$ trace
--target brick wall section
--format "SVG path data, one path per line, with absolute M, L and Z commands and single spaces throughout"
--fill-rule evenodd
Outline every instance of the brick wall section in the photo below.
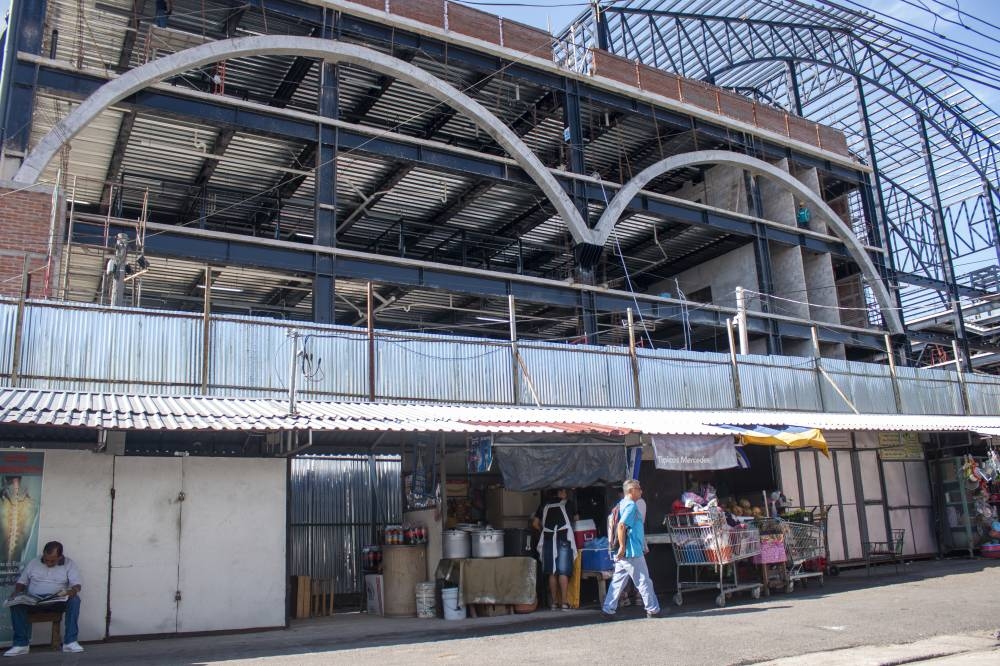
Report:
M 521 24 L 515 21 L 505 19 L 502 23 L 502 34 L 504 47 L 545 59 L 551 60 L 553 56 L 552 50 L 553 38 L 545 31 Z
M 640 88 L 646 91 L 676 100 L 680 101 L 680 77 L 662 70 L 645 65 L 638 65 L 638 71 Z
M 498 45 L 501 43 L 500 26 L 500 20 L 497 16 L 454 3 L 448 3 L 448 26 L 449 30 Z
M 638 86 L 635 62 L 600 50 L 595 49 L 592 53 L 593 74 L 632 86 Z
M 389 9 L 390 13 L 406 18 L 418 21 L 443 29 L 445 28 L 445 0 L 389 0 Z
M 818 146 L 819 142 L 816 128 L 817 124 L 795 115 L 788 114 L 787 118 L 789 134 L 789 137 L 811 145 Z
M 713 86 L 697 81 L 689 79 L 681 79 L 681 95 L 682 101 L 716 113 L 719 112 L 717 95 L 718 89 Z
M 759 104 L 755 104 L 754 110 L 757 127 L 775 132 L 782 135 L 787 135 L 787 129 L 785 117 L 786 113 L 776 108 Z
M 386 0 L 349 0 L 352 2 L 364 6 L 375 9 L 381 10 L 385 11 Z
M 24 256 L 28 255 L 31 274 L 30 297 L 42 297 L 44 289 L 46 257 L 48 248 L 51 207 L 51 194 L 47 192 L 29 191 L 15 191 L 0 186 L 0 295 L 18 297 L 20 293 Z M 53 270 L 58 270 L 58 264 L 54 264 Z
M 694 105 L 714 113 L 720 113 L 726 116 L 844 156 L 850 156 L 845 135 L 836 129 L 818 124 L 767 105 L 752 102 L 743 96 L 725 91 L 718 87 L 701 81 L 680 77 L 670 73 L 620 57 L 599 49 L 592 49 L 593 74 L 628 85 L 634 85 L 643 90 Z
M 754 124 L 754 104 L 747 98 L 737 94 L 724 91 L 720 91 L 718 94 L 719 107 L 722 114 L 727 116 L 749 124 Z
M 820 147 L 826 150 L 845 156 L 850 156 L 846 135 L 841 132 L 823 125 L 818 125 Z

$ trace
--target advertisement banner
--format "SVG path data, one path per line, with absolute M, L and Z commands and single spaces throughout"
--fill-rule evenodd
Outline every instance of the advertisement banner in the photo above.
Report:
M 23 452 L 5 451 L 0 453 L 0 592 L 5 600 L 9 597 L 22 567 L 30 559 L 38 554 L 38 531 L 44 454 L 37 452 Z M 0 643 L 9 643 L 12 637 L 9 612 L 0 612 Z
M 878 450 L 880 458 L 885 461 L 919 461 L 924 459 L 923 448 L 919 440 L 918 432 L 879 432 L 878 437 L 879 448 Z
M 655 458 L 655 468 L 663 470 L 696 471 L 729 469 L 738 466 L 735 443 L 732 435 L 714 436 L 686 435 L 655 435 L 651 437 Z

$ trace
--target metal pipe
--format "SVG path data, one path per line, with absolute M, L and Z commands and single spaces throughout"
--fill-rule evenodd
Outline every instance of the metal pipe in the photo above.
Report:
M 891 339 L 889 335 L 885 333 L 884 338 L 889 366 L 892 386 L 894 395 L 894 399 L 897 413 L 903 414 L 902 400 L 895 360 L 895 354 L 891 343 Z
M 375 354 L 374 309 L 374 294 L 372 282 L 367 282 L 367 309 L 366 322 L 368 349 L 368 397 L 370 401 L 375 401 L 376 385 L 375 377 L 376 363 Z
M 520 379 L 518 363 L 519 355 L 517 332 L 515 310 L 515 302 L 513 294 L 508 294 L 509 325 L 511 349 L 512 356 L 511 360 L 512 386 L 512 404 L 516 405 L 520 403 Z
M 299 334 L 296 329 L 289 329 L 289 335 L 292 341 L 292 353 L 290 359 L 289 380 L 288 389 L 289 411 L 289 415 L 295 415 L 297 411 L 296 404 L 296 391 L 298 348 L 298 342 Z
M 634 398 L 634 404 L 636 408 L 641 408 L 641 391 L 639 373 L 640 370 L 637 355 L 633 314 L 632 308 L 627 308 L 627 318 L 629 341 L 629 354 L 631 363 Z
M 742 394 L 739 374 L 738 361 L 736 353 L 735 338 L 732 319 L 726 318 L 726 327 L 729 346 L 730 364 L 735 405 L 738 410 L 743 408 Z
M 748 321 L 747 314 L 747 309 L 744 290 L 741 286 L 736 286 L 736 299 L 737 319 L 739 330 L 739 352 L 742 356 L 748 354 L 749 343 L 747 325 Z
M 205 273 L 205 283 L 203 303 L 202 339 L 201 393 L 207 396 L 210 371 L 210 348 L 211 326 L 211 306 L 212 276 L 210 266 L 206 265 L 204 269 Z

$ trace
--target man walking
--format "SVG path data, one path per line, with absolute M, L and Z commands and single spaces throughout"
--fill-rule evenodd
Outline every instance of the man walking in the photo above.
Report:
M 647 617 L 656 618 L 661 616 L 661 609 L 653 588 L 644 555 L 644 546 L 645 540 L 643 519 L 636 503 L 641 497 L 642 491 L 639 481 L 629 480 L 623 484 L 624 497 L 618 505 L 619 517 L 617 528 L 618 551 L 614 554 L 615 568 L 611 583 L 606 595 L 602 613 L 605 619 L 613 619 L 618 605 L 619 597 L 627 581 L 631 579 L 643 600 Z

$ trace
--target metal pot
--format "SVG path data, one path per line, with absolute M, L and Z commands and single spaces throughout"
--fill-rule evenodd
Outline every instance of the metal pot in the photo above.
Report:
M 470 545 L 469 532 L 461 530 L 448 530 L 443 532 L 443 551 L 442 555 L 444 559 L 465 559 L 470 557 Z
M 486 529 L 471 534 L 472 544 L 472 556 L 475 558 L 494 558 L 503 557 L 504 553 L 504 530 Z

